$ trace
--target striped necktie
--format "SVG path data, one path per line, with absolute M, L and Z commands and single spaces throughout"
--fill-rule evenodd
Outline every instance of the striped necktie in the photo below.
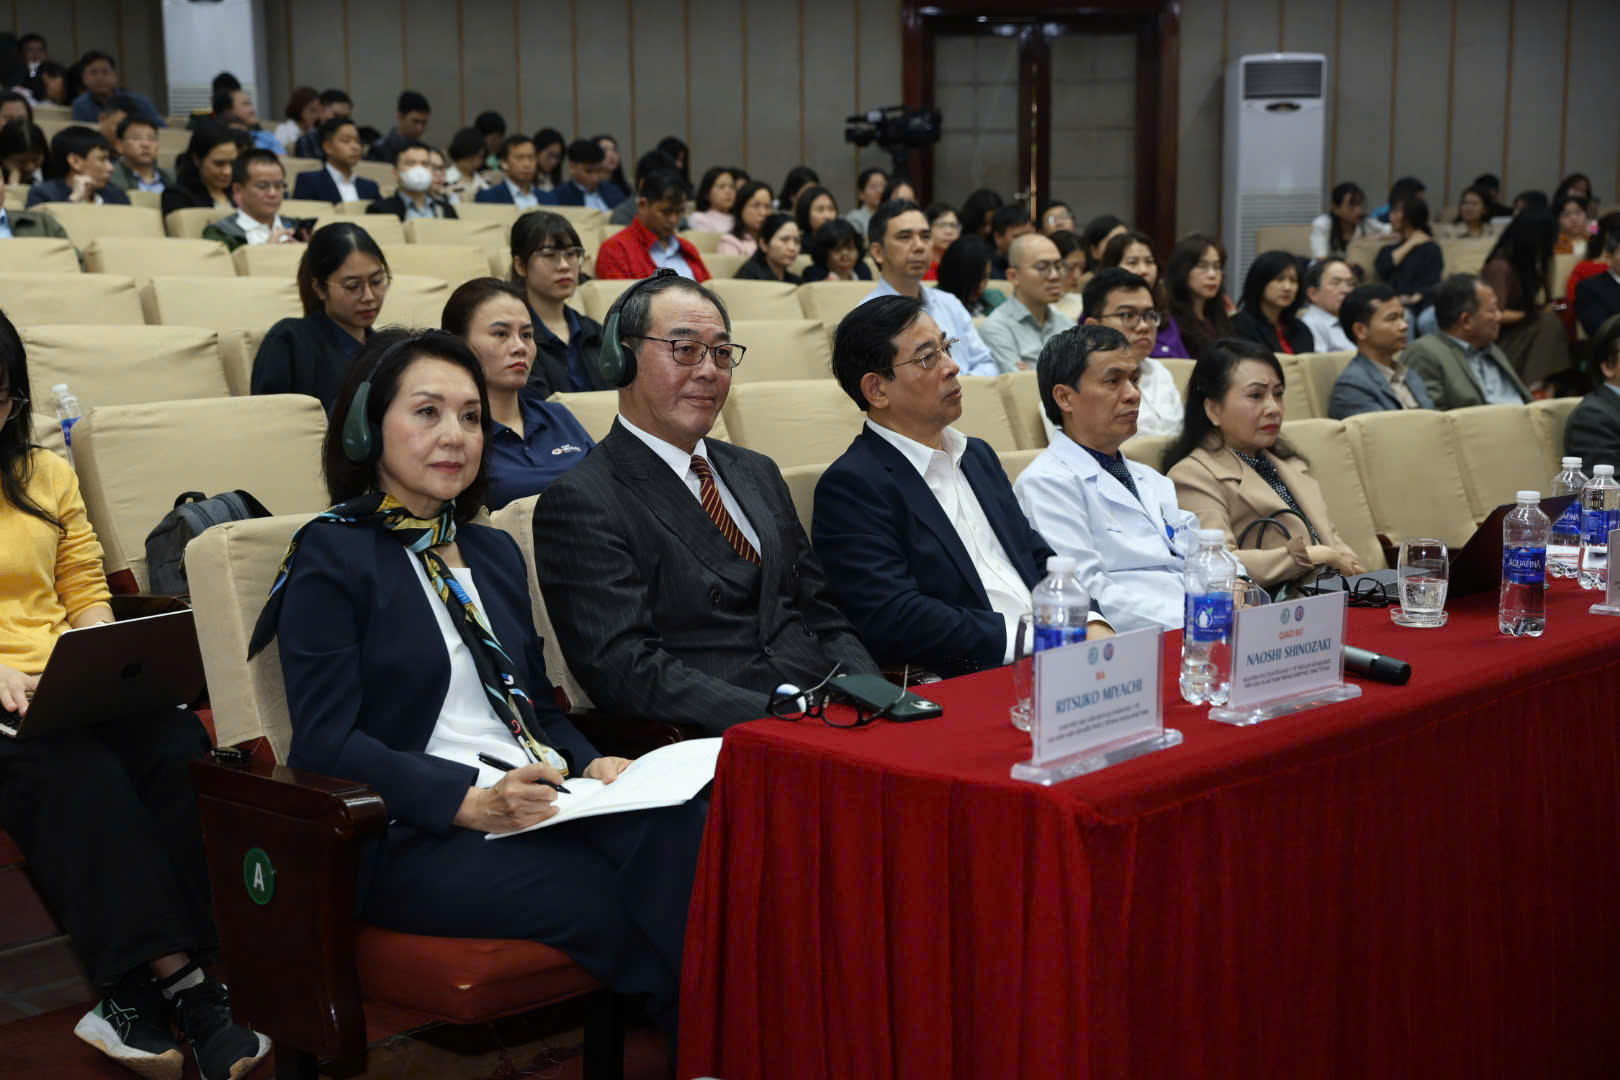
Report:
M 737 554 L 757 566 L 761 561 L 759 554 L 749 542 L 722 503 L 710 464 L 702 456 L 694 455 L 691 460 L 691 469 L 700 480 L 700 500 L 705 511 Z

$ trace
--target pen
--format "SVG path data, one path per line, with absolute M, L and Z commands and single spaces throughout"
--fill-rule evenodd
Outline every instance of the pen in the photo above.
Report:
M 491 755 L 481 752 L 477 754 L 478 760 L 487 765 L 505 772 L 513 771 L 517 766 Z M 571 794 L 568 788 L 544 779 L 536 779 L 534 782 L 551 787 L 560 793 Z

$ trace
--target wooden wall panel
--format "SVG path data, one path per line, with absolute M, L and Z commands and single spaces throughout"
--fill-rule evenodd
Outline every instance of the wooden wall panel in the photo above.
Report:
M 628 28 L 628 5 L 620 0 L 576 0 L 577 50 L 580 78 L 578 134 L 584 136 L 605 133 L 613 135 L 619 143 L 626 177 L 631 179 L 636 154 L 652 146 L 639 147 L 632 138 L 629 55 L 625 45 Z
M 1335 5 L 1332 0 L 1283 0 L 1278 11 L 1281 22 L 1281 51 L 1292 52 L 1322 53 L 1332 59 L 1335 30 Z
M 1436 213 L 1452 201 L 1445 189 L 1445 132 L 1447 120 L 1448 56 L 1450 37 L 1449 5 L 1441 0 L 1400 0 L 1395 55 L 1397 76 L 1395 104 L 1391 118 L 1394 150 L 1392 169 L 1396 176 L 1415 175 L 1427 185 L 1427 202 Z
M 1224 82 L 1221 47 L 1223 13 L 1221 0 L 1190 0 L 1182 6 L 1179 111 L 1177 139 L 1178 176 L 1175 233 L 1179 236 L 1196 231 L 1218 233 L 1220 218 L 1220 181 L 1222 157 Z
M 711 163 L 745 167 L 759 179 L 774 186 L 780 182 L 781 176 L 768 176 L 750 157 L 744 134 L 743 68 L 745 61 L 741 24 L 741 0 L 695 0 L 691 13 L 692 32 L 689 43 L 691 73 L 690 92 L 692 127 L 690 142 L 694 182 Z
M 549 0 L 545 3 L 519 3 L 519 46 L 522 58 L 521 99 L 521 130 L 531 135 L 542 128 L 551 127 L 571 135 L 573 124 L 573 86 L 575 76 L 567 0 Z M 518 131 L 519 122 L 516 116 L 507 116 L 509 131 Z
M 858 50 L 857 87 L 858 110 L 865 110 L 902 103 L 902 68 L 900 10 L 898 0 L 857 0 L 857 17 L 853 25 L 855 38 L 854 49 Z M 853 154 L 852 175 L 867 167 L 891 168 L 891 158 L 874 145 Z M 836 121 L 841 127 L 843 116 L 815 121 L 821 123 Z M 994 11 L 994 7 L 987 3 L 987 10 Z
M 856 79 L 853 49 L 855 0 L 801 0 L 804 7 L 804 109 L 805 121 L 803 161 L 814 163 L 824 185 L 835 194 L 841 212 L 855 208 L 855 157 L 843 137 L 845 118 L 861 107 L 856 98 Z
M 1338 89 L 1337 130 L 1333 133 L 1335 173 L 1328 183 L 1352 181 L 1362 185 L 1371 206 L 1382 205 L 1392 176 L 1389 146 L 1393 1 L 1389 0 L 1346 0 L 1340 45 L 1341 66 L 1337 80 L 1329 72 L 1330 84 Z
M 343 6 L 341 2 L 315 3 L 304 0 L 284 0 L 291 4 L 293 56 L 290 74 L 294 85 L 307 83 L 318 88 L 336 87 L 346 89 L 351 97 L 359 101 L 358 87 L 352 84 L 345 63 L 348 51 L 344 30 Z M 355 115 L 357 120 L 386 132 L 392 123 L 392 108 L 383 117 L 368 113 L 357 105 Z M 291 86 L 273 87 L 272 100 L 285 99 Z M 355 69 L 363 76 L 359 81 L 369 82 L 369 62 Z M 350 34 L 357 28 L 351 19 Z M 397 72 L 397 52 L 393 66 Z
M 446 149 L 451 137 L 461 126 L 461 65 L 456 46 L 458 36 L 457 5 L 449 0 L 402 0 L 403 76 L 381 86 L 382 112 L 366 121 L 385 133 L 393 125 L 395 100 L 405 83 L 426 96 L 434 108 L 426 134 L 429 142 Z M 492 106 L 504 110 L 510 109 L 510 102 L 504 101 Z M 357 73 L 355 81 L 362 81 L 367 77 Z M 357 65 L 355 71 L 362 74 L 366 68 Z M 312 0 L 292 0 L 305 5 Z
M 1503 115 L 1507 92 L 1508 18 L 1510 0 L 1459 0 L 1453 81 L 1449 98 L 1452 136 L 1449 169 L 1451 180 L 1446 202 L 1454 205 L 1474 178 L 1485 173 L 1501 174 L 1503 162 Z M 1511 199 L 1511 190 L 1503 197 Z
M 283 110 L 293 87 L 305 84 L 292 79 L 289 63 L 288 13 L 290 0 L 265 0 L 263 5 L 265 38 L 266 80 L 260 111 L 262 121 L 272 127 L 281 122 Z M 304 81 L 318 90 L 325 89 L 327 84 Z
M 805 118 L 799 100 L 799 52 L 797 38 L 797 0 L 743 0 L 747 14 L 745 46 L 748 59 L 748 75 L 744 91 L 748 96 L 747 135 L 750 172 L 762 172 L 768 177 L 783 177 L 791 167 L 801 162 L 801 129 Z
M 513 0 L 486 0 L 479 3 L 463 3 L 460 29 L 463 69 L 461 87 L 456 100 L 442 107 L 434 101 L 436 114 L 441 111 L 453 124 L 434 123 L 433 129 L 444 143 L 460 128 L 470 125 L 479 113 L 488 110 L 499 112 L 510 130 L 515 130 L 518 74 Z
M 1560 175 L 1578 171 L 1589 173 L 1604 212 L 1620 207 L 1620 117 L 1615 104 L 1620 101 L 1620 68 L 1614 60 L 1615 43 L 1620 40 L 1620 7 L 1611 0 L 1575 0 L 1574 33 L 1571 38 L 1568 103 L 1565 119 L 1565 153 Z
M 385 135 L 394 127 L 398 94 L 409 85 L 404 59 L 406 28 L 402 19 L 400 0 L 341 0 L 346 8 L 348 34 L 345 49 L 349 81 L 347 89 L 354 103 L 354 115 L 364 124 L 369 124 Z M 453 130 L 455 102 L 425 91 L 433 111 L 427 136 L 443 145 L 442 133 Z M 295 43 L 295 48 L 302 48 L 301 36 Z M 319 90 L 325 85 L 311 82 Z M 287 94 L 278 95 L 284 101 Z
M 1281 25 L 1281 0 L 1224 0 L 1227 5 L 1226 58 L 1228 62 L 1244 55 L 1278 51 Z
M 683 14 L 681 0 L 668 0 L 657 4 L 629 3 L 636 62 L 633 73 L 635 84 L 633 126 L 630 134 L 637 154 L 654 149 L 662 138 L 673 135 L 688 143 L 691 159 L 686 104 L 687 66 L 686 46 L 683 37 Z M 689 170 L 695 185 L 703 166 L 689 160 Z M 700 26 L 707 23 L 700 3 L 696 12 Z M 626 167 L 626 176 L 631 177 L 632 168 Z M 701 52 L 696 61 L 702 63 Z
M 1540 188 L 1551 194 L 1560 177 L 1559 164 L 1564 64 L 1565 3 L 1552 0 L 1537 3 L 1521 0 L 1515 5 L 1513 30 L 1512 95 L 1506 124 L 1507 160 L 1502 172 L 1507 195 L 1521 188 Z

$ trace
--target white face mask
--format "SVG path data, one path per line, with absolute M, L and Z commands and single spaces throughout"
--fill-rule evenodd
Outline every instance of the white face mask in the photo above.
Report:
M 419 193 L 427 191 L 430 187 L 432 182 L 432 172 L 427 166 L 417 165 L 403 170 L 399 175 L 399 183 L 401 188 L 412 193 Z

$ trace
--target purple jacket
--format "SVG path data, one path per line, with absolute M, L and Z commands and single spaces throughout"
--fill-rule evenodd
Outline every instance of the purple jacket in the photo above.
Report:
M 1181 338 L 1178 327 L 1173 317 L 1167 314 L 1164 321 L 1160 326 L 1152 353 L 1154 358 L 1191 358 Z

